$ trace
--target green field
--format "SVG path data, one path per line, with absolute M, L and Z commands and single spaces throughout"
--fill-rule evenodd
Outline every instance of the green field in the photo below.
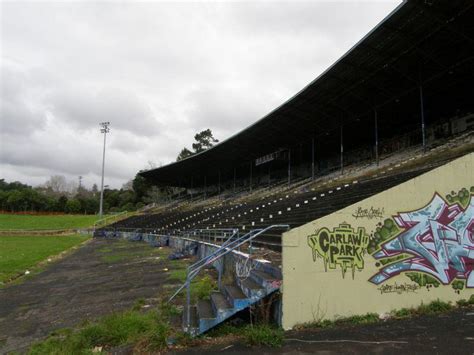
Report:
M 98 218 L 96 215 L 22 215 L 0 214 L 0 230 L 44 230 L 67 229 L 91 227 Z
M 48 258 L 58 254 L 86 240 L 90 236 L 80 235 L 72 235 L 68 236 L 0 236 L 0 285 L 11 279 L 24 274 L 26 270 L 31 271 L 39 262 L 47 260 Z

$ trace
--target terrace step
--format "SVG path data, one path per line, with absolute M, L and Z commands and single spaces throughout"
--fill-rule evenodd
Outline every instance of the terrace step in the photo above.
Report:
M 246 296 L 238 286 L 232 285 L 228 285 L 224 286 L 224 292 L 226 295 L 229 301 L 233 306 L 235 308 L 243 309 L 244 308 L 251 304 L 251 300 Z
M 265 292 L 264 288 L 251 279 L 250 278 L 246 278 L 246 279 L 239 280 L 237 281 L 242 291 L 247 297 L 252 298 L 260 298 L 264 296 Z

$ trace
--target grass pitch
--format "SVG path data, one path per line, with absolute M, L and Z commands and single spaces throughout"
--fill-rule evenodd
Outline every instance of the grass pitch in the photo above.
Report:
M 95 215 L 24 215 L 0 214 L 0 230 L 45 230 L 68 229 L 91 227 L 99 218 Z
M 27 270 L 31 273 L 39 263 L 87 240 L 90 237 L 82 235 L 72 235 L 68 236 L 0 236 L 0 285 L 25 274 Z

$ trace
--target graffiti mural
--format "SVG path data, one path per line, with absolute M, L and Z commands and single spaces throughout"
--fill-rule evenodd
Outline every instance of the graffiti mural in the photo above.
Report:
M 364 266 L 364 262 L 363 257 L 366 252 L 369 241 L 369 237 L 365 232 L 365 228 L 358 228 L 356 232 L 349 224 L 340 224 L 339 227 L 334 228 L 332 232 L 326 228 L 321 228 L 318 232 L 307 237 L 308 244 L 312 251 L 314 262 L 319 257 L 323 258 L 325 270 L 332 269 L 341 268 L 343 278 L 348 268 L 352 269 L 352 276 L 354 279 L 355 269 L 361 270 Z
M 400 213 L 393 217 L 393 222 L 385 222 L 383 227 L 387 235 L 383 236 L 379 235 L 384 241 L 378 240 L 368 248 L 372 256 L 383 264 L 378 273 L 370 278 L 371 282 L 378 285 L 402 273 L 406 273 L 409 278 L 418 283 L 427 282 L 437 287 L 438 282 L 444 285 L 453 284 L 453 288 L 458 290 L 464 287 L 474 287 L 474 200 L 467 189 L 463 189 L 457 194 L 453 193 L 447 196 L 448 203 L 436 193 L 428 205 L 420 209 L 404 213 Z

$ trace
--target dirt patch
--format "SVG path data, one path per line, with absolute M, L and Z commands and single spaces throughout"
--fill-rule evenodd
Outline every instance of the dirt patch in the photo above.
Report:
M 394 319 L 383 322 L 365 325 L 347 326 L 328 329 L 306 329 L 285 332 L 285 340 L 281 348 L 258 347 L 248 347 L 241 341 L 234 339 L 230 339 L 226 342 L 221 341 L 217 344 L 208 344 L 183 350 L 178 353 L 189 354 L 240 353 L 277 354 L 330 354 L 353 353 L 359 354 L 376 353 L 390 354 L 419 353 L 452 354 L 465 354 L 472 353 L 474 348 L 474 308 L 457 309 L 440 315 L 421 316 L 408 319 L 398 320 Z
M 166 248 L 151 248 L 147 243 L 94 239 L 66 257 L 50 266 L 43 272 L 19 285 L 12 285 L 0 290 L 0 353 L 26 350 L 32 342 L 43 338 L 55 330 L 74 326 L 112 312 L 128 309 L 133 306 L 137 299 L 148 299 L 158 297 L 162 291 L 172 268 L 167 257 L 170 250 Z M 166 267 L 169 271 L 163 271 Z

